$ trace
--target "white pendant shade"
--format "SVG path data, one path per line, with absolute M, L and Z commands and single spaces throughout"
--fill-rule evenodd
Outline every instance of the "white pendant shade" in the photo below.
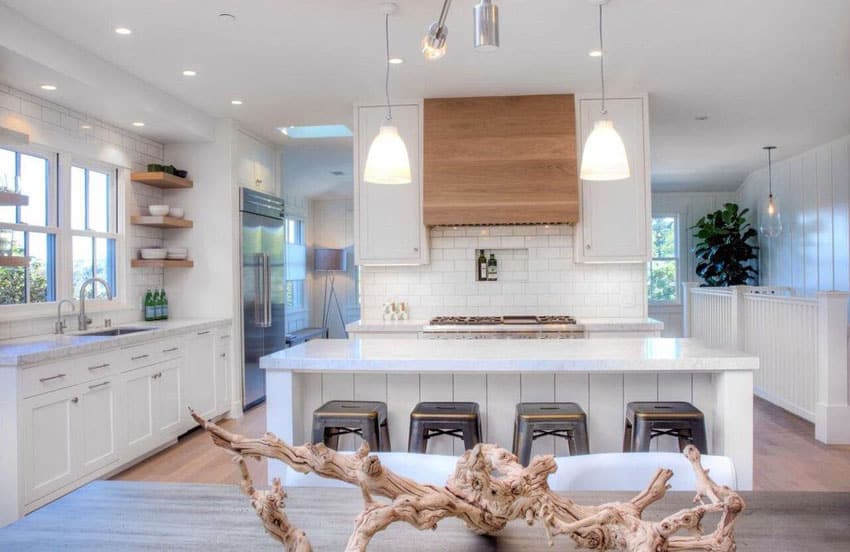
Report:
M 623 141 L 610 120 L 603 119 L 596 122 L 593 130 L 586 140 L 582 154 L 580 176 L 581 180 L 600 181 L 619 180 L 629 178 L 630 172 L 628 161 Z
M 405 144 L 398 132 L 397 126 L 386 124 L 381 126 L 379 133 L 371 143 L 367 157 L 363 180 L 370 183 L 394 185 L 411 183 L 411 172 L 408 152 Z

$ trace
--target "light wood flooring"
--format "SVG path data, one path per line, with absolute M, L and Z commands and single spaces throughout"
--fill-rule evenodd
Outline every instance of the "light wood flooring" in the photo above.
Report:
M 756 397 L 754 401 L 754 458 L 755 490 L 776 491 L 839 491 L 850 492 L 850 446 L 826 446 L 814 440 L 814 425 Z M 117 475 L 114 479 L 125 480 L 208 483 L 239 483 L 238 469 L 230 462 L 228 454 L 214 446 L 204 432 L 196 430 L 181 438 L 178 444 Z M 225 421 L 221 424 L 229 430 L 245 435 L 258 436 L 265 431 L 265 406 L 261 405 L 247 412 L 242 419 Z M 259 462 L 250 461 L 249 466 L 253 477 L 259 487 L 265 487 L 267 474 L 266 459 Z

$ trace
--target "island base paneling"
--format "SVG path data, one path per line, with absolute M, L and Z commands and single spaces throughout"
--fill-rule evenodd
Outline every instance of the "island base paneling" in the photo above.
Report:
M 724 454 L 732 457 L 737 469 L 740 489 L 749 489 L 752 484 L 752 433 L 744 429 L 752 427 L 751 372 L 687 373 L 515 373 L 325 373 L 269 371 L 266 376 L 269 398 L 268 429 L 288 441 L 300 444 L 308 441 L 311 434 L 312 412 L 327 400 L 375 400 L 387 402 L 392 451 L 407 451 L 410 412 L 418 401 L 476 401 L 481 406 L 483 440 L 511 449 L 515 407 L 518 402 L 543 401 L 576 402 L 587 412 L 591 453 L 622 451 L 625 407 L 628 402 L 639 400 L 676 400 L 690 402 L 705 413 L 710 454 Z M 464 448 L 459 440 L 442 436 L 429 441 L 429 453 L 460 455 Z M 568 455 L 568 446 L 561 440 L 548 437 L 534 442 L 533 454 Z M 653 450 L 677 450 L 677 444 L 673 438 L 653 439 Z M 340 450 L 353 450 L 361 444 L 358 438 L 340 439 Z M 269 478 L 283 475 L 283 466 L 272 463 L 269 468 Z

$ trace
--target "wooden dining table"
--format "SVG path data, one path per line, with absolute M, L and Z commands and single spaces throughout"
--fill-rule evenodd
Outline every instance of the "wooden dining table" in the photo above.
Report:
M 97 481 L 77 490 L 0 530 L 0 548 L 3 552 L 72 550 L 99 551 L 199 551 L 203 550 L 282 551 L 282 546 L 265 534 L 262 525 L 236 485 L 214 485 L 109 481 Z M 850 493 L 742 492 L 748 507 L 736 525 L 738 551 L 769 552 L 792 551 L 850 551 Z M 557 536 L 554 548 L 549 548 L 542 526 L 529 526 L 523 521 L 512 522 L 496 537 L 482 537 L 471 533 L 457 519 L 446 519 L 433 531 L 419 531 L 404 523 L 396 523 L 374 537 L 369 551 L 521 551 L 576 550 L 570 538 Z M 292 523 L 305 531 L 315 551 L 343 551 L 363 502 L 357 488 L 288 488 L 287 513 Z M 647 511 L 647 519 L 657 519 L 690 505 L 693 493 L 673 492 Z M 633 493 L 577 492 L 569 496 L 584 505 L 632 498 Z M 705 526 L 710 532 L 717 518 L 705 519 Z

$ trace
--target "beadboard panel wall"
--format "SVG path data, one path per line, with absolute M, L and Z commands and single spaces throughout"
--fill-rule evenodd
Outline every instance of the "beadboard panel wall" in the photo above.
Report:
M 0 125 L 28 134 L 32 143 L 60 152 L 66 152 L 84 159 L 98 161 L 131 170 L 143 170 L 147 163 L 163 163 L 163 145 L 123 129 L 111 125 L 87 115 L 21 91 L 0 83 Z M 159 269 L 128 269 L 126 278 L 128 310 L 105 314 L 116 323 L 136 321 L 141 318 L 141 300 L 147 288 L 163 287 L 163 271 Z M 54 316 L 0 322 L 0 339 L 42 334 L 53 332 Z M 162 202 L 163 194 L 161 190 L 141 184 L 128 183 L 125 196 L 127 217 L 146 211 L 148 205 Z M 163 230 L 127 225 L 125 243 L 130 258 L 141 247 L 160 247 L 163 243 Z M 91 313 L 96 325 L 102 323 L 104 313 Z M 82 124 L 90 125 L 91 129 L 81 129 Z
M 850 287 L 850 182 L 850 136 L 846 136 L 796 156 L 773 163 L 773 191 L 782 216 L 783 230 L 779 237 L 771 239 L 760 236 L 760 285 L 792 287 L 796 295 L 811 296 L 816 292 L 829 290 L 848 291 Z M 756 213 L 766 202 L 768 192 L 767 167 L 750 174 L 739 189 L 740 203 Z M 752 220 L 758 226 L 756 214 Z
M 430 230 L 431 263 L 421 266 L 361 267 L 361 304 L 363 320 L 381 320 L 382 306 L 385 301 L 407 301 L 412 319 L 426 319 L 439 315 L 556 314 L 568 314 L 585 317 L 643 317 L 647 315 L 646 286 L 646 267 L 642 264 L 580 264 L 573 261 L 574 228 L 570 225 L 512 226 L 435 227 Z M 516 259 L 518 250 L 527 250 L 527 273 L 512 273 L 509 281 L 479 282 L 475 278 L 477 249 L 494 250 L 498 261 L 500 248 Z

